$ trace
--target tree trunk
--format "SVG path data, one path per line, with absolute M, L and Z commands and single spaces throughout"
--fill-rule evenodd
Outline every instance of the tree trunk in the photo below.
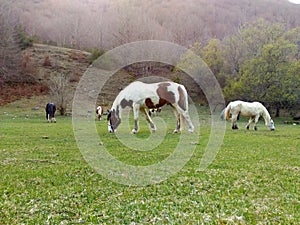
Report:
M 279 117 L 280 115 L 280 107 L 276 107 L 276 112 L 275 117 Z

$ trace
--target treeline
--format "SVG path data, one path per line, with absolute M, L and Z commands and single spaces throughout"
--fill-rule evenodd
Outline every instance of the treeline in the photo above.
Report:
M 94 47 L 100 49 L 111 49 L 122 44 L 135 41 L 153 39 L 170 41 L 186 47 L 190 46 L 197 42 L 207 43 L 212 38 L 222 39 L 235 33 L 243 24 L 262 18 L 272 23 L 280 22 L 286 25 L 288 29 L 300 26 L 300 6 L 289 3 L 288 0 L 188 0 L 184 1 L 178 0 L 68 0 L 61 1 L 51 0 L 40 0 L 14 1 L 2 0 L 9 2 L 18 14 L 21 22 L 29 35 L 39 37 L 48 43 L 82 49 Z
M 3 1 L 0 5 L 0 87 L 5 84 L 24 83 L 34 83 L 35 79 L 32 75 L 32 71 L 33 67 L 29 66 L 28 59 L 22 57 L 21 51 L 29 46 L 31 46 L 34 40 L 27 36 L 20 22 L 16 13 L 9 4 L 5 4 Z

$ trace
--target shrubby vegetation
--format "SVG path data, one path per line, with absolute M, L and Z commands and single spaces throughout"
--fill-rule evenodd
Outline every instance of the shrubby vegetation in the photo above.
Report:
M 276 110 L 276 116 L 279 116 L 280 109 L 290 109 L 299 106 L 300 100 L 300 77 L 299 68 L 300 64 L 299 60 L 300 38 L 299 28 L 288 30 L 284 24 L 278 23 L 273 24 L 262 19 L 258 19 L 252 23 L 247 23 L 241 27 L 238 33 L 226 38 L 222 40 L 212 39 L 204 46 L 199 43 L 195 43 L 190 50 L 201 57 L 215 75 L 224 91 L 225 98 L 228 101 L 239 99 L 247 101 L 259 101 L 265 104 L 268 108 L 272 108 Z M 187 60 L 183 59 L 181 63 L 185 64 Z M 186 58 L 192 57 L 187 53 Z
M 33 45 L 33 43 L 35 39 L 36 38 L 32 36 L 28 36 L 25 31 L 23 27 L 21 25 L 18 30 L 18 34 L 19 38 L 20 48 L 23 50 L 29 47 L 32 47 Z
M 224 92 L 227 100 L 233 100 L 239 98 L 249 101 L 257 100 L 262 102 L 268 106 L 276 109 L 276 116 L 279 116 L 279 110 L 282 108 L 288 108 L 299 105 L 300 97 L 300 91 L 299 86 L 300 78 L 300 74 L 296 72 L 300 62 L 298 58 L 300 43 L 299 33 L 294 30 L 287 30 L 283 24 L 271 24 L 259 19 L 254 24 L 250 24 L 242 28 L 238 34 L 233 36 L 224 43 L 227 48 L 229 52 L 234 50 L 240 54 L 226 66 L 234 73 L 227 73 L 227 83 Z M 225 50 L 225 54 L 229 59 L 231 55 Z M 229 42 L 234 42 L 234 44 L 226 46 Z M 288 35 L 290 39 L 285 38 Z M 234 46 L 233 48 L 228 46 Z
M 105 50 L 103 49 L 94 48 L 92 49 L 88 49 L 89 52 L 91 52 L 91 54 L 89 58 L 89 63 L 91 64 L 99 57 L 105 53 Z

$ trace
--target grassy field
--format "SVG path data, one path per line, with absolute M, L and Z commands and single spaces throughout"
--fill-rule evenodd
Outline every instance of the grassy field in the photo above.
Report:
M 229 124 L 220 150 L 212 164 L 204 171 L 199 171 L 199 163 L 210 134 L 209 119 L 204 114 L 200 116 L 201 129 L 200 138 L 192 157 L 182 170 L 161 183 L 144 186 L 129 186 L 115 183 L 95 172 L 84 159 L 76 144 L 73 132 L 71 117 L 57 117 L 57 123 L 53 124 L 46 123 L 43 109 L 34 111 L 30 109 L 36 105 L 28 104 L 29 100 L 23 100 L 0 107 L 0 224 L 300 224 L 300 126 L 284 125 L 281 119 L 275 119 L 276 131 L 271 132 L 260 122 L 258 131 L 244 130 L 245 121 L 239 121 L 240 130 L 232 131 Z M 168 131 L 160 147 L 151 151 L 132 151 L 123 146 L 113 134 L 108 134 L 106 121 L 97 122 L 97 130 L 111 154 L 120 160 L 130 164 L 146 165 L 162 160 L 171 154 L 178 139 L 178 135 L 171 134 L 173 122 L 167 119 Z M 138 137 L 142 139 L 149 137 L 149 131 L 141 120 L 142 129 Z

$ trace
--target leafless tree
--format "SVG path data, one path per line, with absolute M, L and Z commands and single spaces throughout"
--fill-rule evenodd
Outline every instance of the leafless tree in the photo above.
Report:
M 69 75 L 61 73 L 51 74 L 49 84 L 51 100 L 55 103 L 56 103 L 57 107 L 60 112 L 61 115 L 65 115 L 68 104 L 69 103 L 71 102 L 72 98 L 72 93 L 70 87 L 70 81 L 69 83 L 70 78 Z

